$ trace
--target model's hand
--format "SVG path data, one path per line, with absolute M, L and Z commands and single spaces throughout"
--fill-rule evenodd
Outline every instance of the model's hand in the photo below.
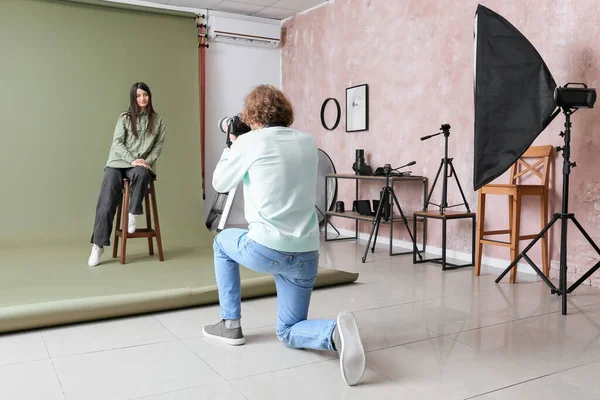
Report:
M 146 160 L 141 159 L 137 159 L 130 163 L 134 166 L 141 166 L 147 168 L 149 168 L 149 165 L 144 161 Z

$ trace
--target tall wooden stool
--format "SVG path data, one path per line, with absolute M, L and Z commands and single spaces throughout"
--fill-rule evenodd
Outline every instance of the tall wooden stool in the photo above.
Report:
M 540 196 L 540 205 L 541 229 L 545 227 L 548 221 L 548 179 L 553 146 L 548 145 L 544 146 L 532 146 L 524 154 L 511 168 L 510 184 L 489 184 L 482 187 L 478 192 L 478 205 L 477 236 L 475 275 L 480 275 L 483 244 L 504 246 L 510 248 L 510 258 L 513 262 L 519 253 L 519 241 L 536 238 L 537 234 L 521 235 L 520 230 L 521 202 L 523 196 Z M 509 216 L 509 230 L 484 231 L 486 194 L 508 196 Z M 546 232 L 541 241 L 542 262 L 544 275 L 549 276 L 548 236 Z M 520 180 L 528 173 L 538 177 L 541 184 L 521 184 Z M 510 234 L 510 242 L 505 242 L 483 238 L 487 235 L 499 235 L 502 234 Z M 510 282 L 515 284 L 517 270 L 516 265 L 511 269 Z M 530 165 L 526 160 L 528 159 L 538 159 Z
M 137 228 L 135 232 L 131 234 L 127 232 L 128 220 L 128 213 L 130 197 L 130 182 L 128 178 L 123 178 L 124 188 L 124 193 L 118 206 L 114 240 L 113 254 L 113 258 L 117 258 L 118 248 L 118 238 L 122 237 L 122 247 L 120 257 L 120 263 L 125 265 L 126 259 L 126 250 L 127 240 L 131 238 L 147 238 L 149 254 L 154 256 L 153 237 L 156 237 L 158 252 L 158 257 L 160 261 L 164 261 L 164 259 L 158 214 L 154 182 L 156 178 L 151 179 L 145 197 L 144 213 L 146 216 L 146 228 Z M 155 228 L 152 228 L 151 218 L 150 213 L 153 216 Z

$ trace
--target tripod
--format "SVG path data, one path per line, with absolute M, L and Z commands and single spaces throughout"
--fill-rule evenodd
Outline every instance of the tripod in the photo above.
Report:
M 577 220 L 573 214 L 568 212 L 569 180 L 569 176 L 572 168 L 577 166 L 575 162 L 570 162 L 570 140 L 571 126 L 570 117 L 574 111 L 569 108 L 562 108 L 566 118 L 565 127 L 565 132 L 561 132 L 560 136 L 564 137 L 565 146 L 561 147 L 557 147 L 557 151 L 562 151 L 563 155 L 563 169 L 562 208 L 561 213 L 555 213 L 553 218 L 496 280 L 496 284 L 513 268 L 515 267 L 520 259 L 524 258 L 545 283 L 550 287 L 552 294 L 562 295 L 562 314 L 567 315 L 567 294 L 571 293 L 600 267 L 600 262 L 597 263 L 576 282 L 571 287 L 567 288 L 567 223 L 570 219 L 600 256 L 600 250 Z M 560 266 L 559 285 L 558 290 L 554 285 L 540 270 L 526 254 L 559 219 L 561 223 Z
M 375 252 L 375 246 L 384 208 L 384 204 L 390 204 L 390 210 L 389 215 L 390 223 L 390 237 L 393 233 L 393 230 L 392 226 L 394 221 L 393 212 L 393 208 L 394 202 L 398 210 L 402 220 L 410 236 L 412 242 L 414 242 L 413 234 L 410 229 L 406 218 L 401 208 L 393 190 L 389 183 L 390 175 L 392 171 L 390 164 L 385 164 L 383 168 L 386 179 L 385 187 L 382 190 L 379 202 L 368 241 L 362 259 L 364 264 L 374 233 L 375 237 L 371 251 Z M 417 162 L 413 161 L 405 165 L 392 170 L 397 170 L 404 167 L 416 164 Z M 422 259 L 421 253 L 417 250 L 419 258 Z M 390 249 L 390 256 L 391 252 L 391 246 Z
M 465 205 L 469 213 L 470 209 L 457 176 L 456 172 L 452 164 L 453 158 L 448 158 L 448 139 L 450 134 L 449 130 L 451 128 L 449 124 L 443 124 L 441 127 L 442 132 L 435 134 L 422 137 L 421 141 L 443 134 L 445 139 L 445 152 L 444 157 L 441 161 L 430 192 L 425 204 L 424 211 L 426 211 L 429 205 L 432 204 L 439 207 L 440 215 L 444 214 L 446 208 L 456 207 L 458 206 Z M 453 176 L 454 177 L 462 197 L 463 203 L 450 206 L 448 206 L 447 200 L 448 178 Z M 435 189 L 435 187 L 442 169 L 444 174 L 442 181 L 442 197 L 440 205 L 430 202 L 431 197 Z
M 212 225 L 219 215 L 221 216 L 216 230 L 217 232 L 221 232 L 225 227 L 235 196 L 237 189 L 236 187 L 230 191 L 226 193 L 216 193 L 215 197 L 214 199 L 206 221 L 206 225 L 207 229 L 212 230 Z

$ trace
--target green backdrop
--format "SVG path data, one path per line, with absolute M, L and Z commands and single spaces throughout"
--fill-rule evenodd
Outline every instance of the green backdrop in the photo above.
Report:
M 213 233 L 206 229 L 203 214 L 200 147 L 197 33 L 194 16 L 167 15 L 68 2 L 40 0 L 0 0 L 0 166 L 2 191 L 0 197 L 0 333 L 4 332 L 205 304 L 218 304 L 212 252 Z M 147 254 L 146 240 L 128 240 L 127 265 L 111 258 L 112 247 L 106 249 L 101 265 L 93 269 L 87 266 L 96 203 L 117 117 L 127 107 L 129 89 L 135 81 L 146 81 L 153 93 L 153 104 L 166 121 L 166 137 L 163 152 L 157 163 L 158 181 L 156 185 L 165 262 Z M 242 268 L 242 298 L 276 294 L 273 278 Z M 359 274 L 320 269 L 316 287 L 353 282 Z
M 202 207 L 197 44 L 195 20 L 191 14 L 187 17 L 135 11 L 58 1 L 38 0 L 0 0 L 0 163 L 2 193 L 0 197 L 0 246 L 12 245 L 31 246 L 43 241 L 56 242 L 76 241 L 88 245 L 91 234 L 96 203 L 117 117 L 128 105 L 129 88 L 136 81 L 145 81 L 152 90 L 155 109 L 165 118 L 166 136 L 163 152 L 157 163 L 158 176 L 157 191 L 160 221 L 165 241 L 213 236 L 205 229 Z

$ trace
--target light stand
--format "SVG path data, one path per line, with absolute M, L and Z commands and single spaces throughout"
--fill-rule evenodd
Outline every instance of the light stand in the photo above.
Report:
M 448 158 L 448 140 L 451 126 L 448 124 L 443 124 L 441 127 L 442 132 L 435 134 L 422 137 L 421 141 L 443 134 L 445 139 L 445 149 L 444 158 L 442 159 L 430 192 L 424 207 L 424 211 L 426 211 L 429 205 L 432 204 L 439 207 L 440 213 L 442 216 L 447 208 L 455 207 L 465 205 L 469 213 L 470 209 L 457 176 L 457 175 L 452 163 L 453 158 Z M 447 200 L 448 178 L 453 176 L 454 177 L 462 197 L 463 203 L 450 206 L 448 206 Z M 440 174 L 443 170 L 444 175 L 442 181 L 442 197 L 440 205 L 430 202 L 431 197 L 433 193 Z
M 524 258 L 533 269 L 550 288 L 552 294 L 562 295 L 562 314 L 567 315 L 567 294 L 571 293 L 600 267 L 600 262 L 597 263 L 576 282 L 571 287 L 567 288 L 567 223 L 570 219 L 600 256 L 600 250 L 577 220 L 573 213 L 568 213 L 569 181 L 569 176 L 572 168 L 577 166 L 575 162 L 570 163 L 570 140 L 571 126 L 570 117 L 574 112 L 572 108 L 562 108 L 566 119 L 565 126 L 566 130 L 559 135 L 564 137 L 565 146 L 556 149 L 563 152 L 563 176 L 562 199 L 562 208 L 561 213 L 556 213 L 552 219 L 532 241 L 506 269 L 496 280 L 496 284 L 513 268 L 515 267 L 520 259 Z M 540 270 L 526 254 L 544 235 L 552 226 L 553 224 L 560 220 L 561 222 L 560 265 L 559 286 L 558 290 L 553 284 Z
M 415 165 L 415 160 L 405 165 L 392 169 L 390 164 L 385 164 L 383 168 L 386 180 L 385 186 L 382 190 L 379 202 L 368 241 L 361 261 L 364 263 L 374 234 L 375 234 L 375 238 L 373 242 L 372 251 L 374 253 L 380 223 L 381 221 L 383 211 L 384 203 L 388 203 L 390 206 L 390 225 L 394 223 L 393 208 L 394 202 L 398 210 L 402 220 L 409 234 L 412 242 L 414 239 L 406 218 L 401 208 L 393 190 L 389 183 L 390 175 L 392 171 L 395 171 L 405 167 Z M 417 250 L 419 258 L 422 259 L 421 253 Z M 390 230 L 390 235 L 393 233 Z

